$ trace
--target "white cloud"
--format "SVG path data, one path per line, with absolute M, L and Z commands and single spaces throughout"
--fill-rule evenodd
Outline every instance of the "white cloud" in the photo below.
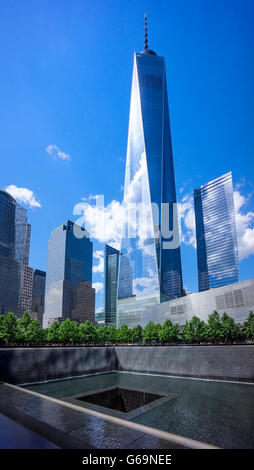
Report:
M 248 203 L 248 198 L 244 197 L 237 189 L 234 193 L 234 200 L 236 216 L 236 223 L 238 243 L 239 261 L 249 257 L 250 255 L 254 254 L 254 226 L 253 228 L 254 220 L 254 212 L 250 211 L 243 213 L 242 207 Z
M 93 266 L 93 272 L 96 273 L 102 273 L 104 270 L 104 254 L 103 250 L 96 250 L 93 255 L 99 261 L 97 265 L 95 266 Z
M 41 207 L 41 204 L 36 198 L 33 191 L 26 188 L 18 187 L 15 185 L 9 185 L 9 186 L 4 189 L 8 192 L 8 193 L 12 195 L 17 202 L 22 203 L 30 207 L 30 208 L 37 207 Z
M 55 159 L 69 160 L 71 159 L 70 155 L 67 154 L 60 150 L 56 145 L 52 144 L 46 147 L 46 152 L 50 155 Z
M 194 203 L 193 196 L 189 195 L 185 195 L 182 200 L 180 206 L 180 214 L 183 224 L 183 229 L 181 232 L 181 241 L 187 245 L 192 245 L 196 249 L 196 241 L 195 222 L 195 218 Z
M 95 288 L 97 294 L 98 293 L 102 290 L 103 290 L 103 283 L 101 282 L 96 282 L 92 284 L 92 287 Z

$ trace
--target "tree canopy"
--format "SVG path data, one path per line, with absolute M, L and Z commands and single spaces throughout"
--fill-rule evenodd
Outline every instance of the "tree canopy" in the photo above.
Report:
M 184 327 L 180 329 L 177 324 L 168 319 L 162 324 L 151 321 L 142 329 L 140 325 L 130 328 L 124 324 L 117 328 L 112 325 L 96 325 L 88 321 L 79 324 L 75 321 L 68 318 L 60 323 L 54 321 L 49 328 L 43 329 L 38 321 L 31 318 L 28 312 L 24 312 L 21 318 L 17 318 L 11 311 L 6 315 L 0 315 L 0 345 L 24 345 L 63 344 L 63 345 L 76 344 L 103 344 L 108 343 L 119 344 L 168 343 L 177 343 L 181 342 L 194 343 L 206 342 L 213 343 L 231 343 L 237 340 L 254 340 L 254 313 L 251 311 L 248 317 L 243 324 L 236 323 L 232 317 L 225 313 L 220 317 L 218 312 L 214 311 L 208 318 L 206 322 L 195 316 L 185 323 Z

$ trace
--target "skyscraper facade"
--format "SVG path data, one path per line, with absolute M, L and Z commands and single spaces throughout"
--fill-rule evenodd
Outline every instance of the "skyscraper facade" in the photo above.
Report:
M 15 226 L 15 256 L 17 261 L 22 264 L 27 265 L 29 264 L 30 240 L 31 232 L 31 226 L 27 220 L 27 212 L 24 208 L 17 204 L 16 203 Z
M 117 299 L 118 268 L 119 264 L 119 251 L 116 249 L 108 245 L 105 245 L 104 254 L 104 293 L 105 319 L 105 323 L 116 326 Z
M 48 245 L 48 254 L 46 280 L 45 299 L 45 310 L 43 318 L 43 326 L 46 327 L 54 321 L 61 321 L 67 318 L 72 318 L 72 312 L 77 308 L 79 312 L 79 317 L 81 322 L 80 305 L 80 294 L 77 294 L 77 287 L 84 297 L 85 289 L 88 295 L 95 296 L 95 291 L 92 287 L 92 249 L 93 245 L 88 236 L 86 231 L 69 220 L 67 222 L 59 226 L 52 232 Z M 82 281 L 87 281 L 92 289 L 88 290 L 81 286 Z M 86 319 L 85 314 L 86 310 L 84 306 L 82 322 Z M 80 237 L 76 236 L 75 230 L 84 235 Z M 89 319 L 94 316 L 94 306 L 93 309 Z
M 32 290 L 32 280 L 33 272 L 32 268 L 28 266 L 29 261 L 30 239 L 31 227 L 27 220 L 27 211 L 17 203 L 15 199 L 10 194 L 3 190 L 0 190 L 0 310 L 4 315 L 10 311 L 17 315 L 21 315 L 26 310 L 31 312 Z
M 31 316 L 36 319 L 42 324 L 43 320 L 44 307 L 45 295 L 46 272 L 36 269 L 33 273 L 33 278 L 32 299 Z
M 233 194 L 232 173 L 229 172 L 194 190 L 195 217 L 196 223 L 197 254 L 199 291 L 203 291 L 211 288 L 239 282 L 239 266 L 235 216 Z
M 20 314 L 19 305 L 20 283 L 20 266 L 16 259 L 16 245 L 15 241 L 16 233 L 15 223 L 16 213 L 16 206 L 17 204 L 15 200 L 10 194 L 3 190 L 0 190 L 0 314 L 6 314 L 10 311 L 18 315 Z
M 156 303 L 182 296 L 182 274 L 179 242 L 167 249 L 164 248 L 164 241 L 167 237 L 162 232 L 162 222 L 161 211 L 162 205 L 167 204 L 169 213 L 166 227 L 168 231 L 174 230 L 175 238 L 179 240 L 178 224 L 176 206 L 176 195 L 169 114 L 165 65 L 165 60 L 147 47 L 147 37 L 145 32 L 145 50 L 134 54 L 127 152 L 124 195 L 124 202 L 125 216 L 122 234 L 119 274 L 118 299 L 118 324 L 134 324 L 139 322 L 139 313 L 133 316 L 130 312 L 130 305 L 134 302 L 142 308 L 142 303 Z M 131 210 L 136 206 L 140 208 L 135 213 Z

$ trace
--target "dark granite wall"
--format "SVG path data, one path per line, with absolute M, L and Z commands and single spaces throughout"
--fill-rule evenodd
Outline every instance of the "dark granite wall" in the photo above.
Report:
M 118 370 L 147 373 L 163 374 L 190 377 L 254 382 L 254 345 L 236 345 L 232 346 L 188 346 L 154 347 L 116 347 L 116 351 L 118 362 Z
M 19 348 L 7 349 L 0 349 L 0 380 L 15 384 L 25 383 L 58 379 L 74 376 L 114 370 L 117 366 L 115 352 L 114 348 L 101 347 L 85 348 L 31 348 L 23 349 Z
M 130 347 L 54 348 L 0 349 L 0 380 L 15 384 L 44 381 L 114 370 L 191 377 L 254 382 L 254 345 L 237 346 L 193 346 L 159 347 Z

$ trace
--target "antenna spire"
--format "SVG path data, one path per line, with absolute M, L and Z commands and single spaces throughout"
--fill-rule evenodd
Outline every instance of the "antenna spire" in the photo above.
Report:
M 144 35 L 144 49 L 147 50 L 148 48 L 148 40 L 147 25 L 147 16 L 145 12 L 144 18 L 145 22 Z

